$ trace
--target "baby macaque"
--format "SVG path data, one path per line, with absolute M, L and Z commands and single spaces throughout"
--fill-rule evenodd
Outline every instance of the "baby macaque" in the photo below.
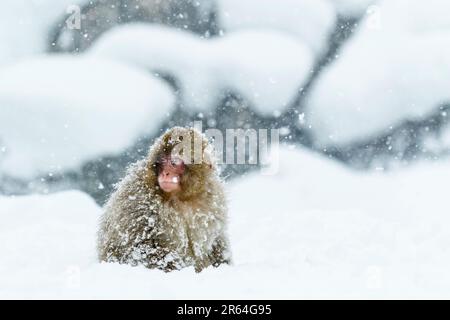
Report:
M 102 217 L 98 240 L 99 261 L 126 263 L 132 265 L 143 265 L 149 268 L 157 268 L 167 272 L 191 266 L 198 272 L 211 265 L 216 267 L 221 264 L 231 262 L 226 235 L 227 206 L 223 186 L 217 172 L 217 168 L 212 158 L 211 149 L 207 139 L 199 132 L 192 128 L 174 127 L 158 138 L 152 147 L 147 158 L 138 162 L 130 167 L 125 178 L 121 181 L 105 206 L 105 211 Z

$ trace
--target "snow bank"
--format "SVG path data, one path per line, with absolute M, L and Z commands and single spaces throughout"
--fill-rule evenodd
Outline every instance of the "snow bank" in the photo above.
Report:
M 133 64 L 148 69 L 172 75 L 177 79 L 185 106 L 193 110 L 206 110 L 215 106 L 225 90 L 230 89 L 237 91 L 250 101 L 258 112 L 271 115 L 275 111 L 279 111 L 289 103 L 308 76 L 313 62 L 312 53 L 304 46 L 290 37 L 274 32 L 260 31 L 250 31 L 235 33 L 220 38 L 205 40 L 190 33 L 162 27 L 136 24 L 118 27 L 107 33 L 96 42 L 87 54 L 98 57 L 109 57 L 116 60 Z
M 0 217 L 3 221 L 0 225 L 0 249 L 2 253 L 0 268 L 0 297 L 38 297 L 51 295 L 55 298 L 59 298 L 60 287 L 71 285 L 80 268 L 85 268 L 95 262 L 95 227 L 101 211 L 90 197 L 80 192 L 73 191 L 49 196 L 0 197 Z
M 61 19 L 70 5 L 79 5 L 87 2 L 87 0 L 2 0 L 2 9 L 0 12 L 0 65 L 12 62 L 21 58 L 30 56 L 34 54 L 44 52 L 48 44 L 48 37 L 51 27 Z
M 160 271 L 114 264 L 100 264 L 95 261 L 94 242 L 99 209 L 83 195 L 71 192 L 47 196 L 0 198 L 0 249 L 3 253 L 0 268 L 0 298 L 173 298 L 177 299 L 220 298 L 448 298 L 450 257 L 447 252 L 450 235 L 447 226 L 449 222 L 446 190 L 450 176 L 447 164 L 419 166 L 394 174 L 377 173 L 368 175 L 352 172 L 331 161 L 309 153 L 282 149 L 278 173 L 272 176 L 252 175 L 229 186 L 230 210 L 230 233 L 235 265 L 208 269 L 197 275 L 192 268 L 167 274 Z
M 431 3 L 419 1 L 390 0 L 381 4 L 374 14 L 366 17 L 359 31 L 346 45 L 335 62 L 323 72 L 310 93 L 305 120 L 309 121 L 319 145 L 345 144 L 375 135 L 406 119 L 419 119 L 436 109 L 440 104 L 450 101 L 450 31 L 448 19 L 450 12 L 450 4 L 445 1 L 435 0 Z
M 142 134 L 155 132 L 174 105 L 174 96 L 167 85 L 142 71 L 110 61 L 64 56 L 54 56 L 26 61 L 1 70 L 0 77 L 0 172 L 19 177 L 28 177 L 41 173 L 52 173 L 76 167 L 84 161 L 105 154 L 119 152 L 130 145 Z
M 217 5 L 219 25 L 224 27 L 225 31 L 233 31 L 245 29 L 249 29 L 276 30 L 288 33 L 296 37 L 300 41 L 307 44 L 315 53 L 322 53 L 326 46 L 329 35 L 334 29 L 336 15 L 333 6 L 324 0 L 285 0 L 281 1 L 265 0 L 248 0 L 244 1 L 234 0 L 219 0 Z

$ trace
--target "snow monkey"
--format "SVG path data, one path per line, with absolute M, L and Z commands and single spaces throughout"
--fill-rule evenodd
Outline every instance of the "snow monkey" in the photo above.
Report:
M 116 190 L 105 205 L 105 211 L 101 219 L 98 241 L 98 252 L 100 261 L 126 263 L 132 265 L 143 265 L 149 268 L 156 268 L 168 272 L 192 265 L 197 273 L 211 265 L 216 267 L 221 264 L 231 262 L 226 235 L 226 220 L 227 210 L 224 190 L 215 165 L 208 140 L 196 129 L 190 128 L 174 127 L 158 138 L 152 147 L 146 159 L 137 162 L 128 169 L 126 177 L 116 186 Z

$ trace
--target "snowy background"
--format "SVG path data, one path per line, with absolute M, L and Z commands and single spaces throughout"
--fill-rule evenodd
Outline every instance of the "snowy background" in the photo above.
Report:
M 450 298 L 450 239 L 447 192 L 450 179 L 450 24 L 450 2 L 442 0 L 91 0 L 3 0 L 0 15 L 0 278 L 0 298 L 416 298 Z M 280 158 L 273 175 L 262 175 L 254 165 L 230 165 L 221 167 L 230 203 L 229 230 L 235 264 L 195 274 L 191 269 L 171 273 L 96 262 L 95 235 L 102 205 L 128 165 L 144 156 L 155 137 L 172 125 L 188 125 L 201 120 L 205 129 L 282 128 Z M 80 27 L 71 24 L 79 17 Z

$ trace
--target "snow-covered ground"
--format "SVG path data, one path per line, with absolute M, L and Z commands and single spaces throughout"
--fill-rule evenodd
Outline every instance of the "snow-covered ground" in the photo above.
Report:
M 0 77 L 0 172 L 16 177 L 32 177 L 38 174 L 56 173 L 64 170 L 76 168 L 85 161 L 102 155 L 119 153 L 132 144 L 144 134 L 155 134 L 175 105 L 174 93 L 166 83 L 139 69 L 122 65 L 112 61 L 61 55 L 28 60 L 1 69 Z
M 0 252 L 0 298 L 263 298 L 431 298 L 450 298 L 450 278 L 447 273 L 450 266 L 447 187 L 450 176 L 449 163 L 423 164 L 395 173 L 355 173 L 331 161 L 304 151 L 282 149 L 278 172 L 271 176 L 255 173 L 228 186 L 230 203 L 230 234 L 234 259 L 234 265 L 208 269 L 197 275 L 191 268 L 167 274 L 160 271 L 122 265 L 97 263 L 95 256 L 95 236 L 98 218 L 102 211 L 87 195 L 74 191 L 44 196 L 35 195 L 15 198 L 0 197 Z

